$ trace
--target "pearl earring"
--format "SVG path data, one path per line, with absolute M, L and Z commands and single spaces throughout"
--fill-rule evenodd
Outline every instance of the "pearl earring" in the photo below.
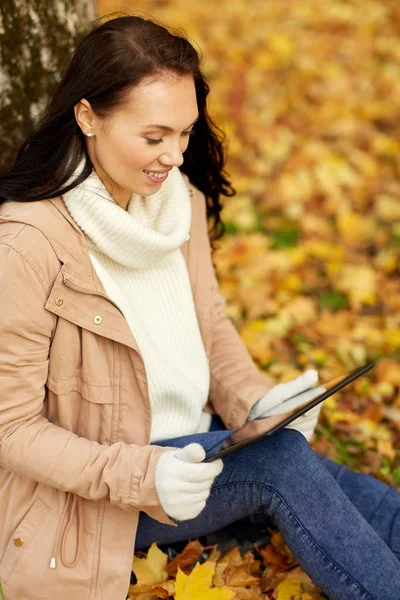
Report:
M 93 132 L 88 132 L 84 134 L 88 137 L 90 137 L 94 136 L 94 133 Z

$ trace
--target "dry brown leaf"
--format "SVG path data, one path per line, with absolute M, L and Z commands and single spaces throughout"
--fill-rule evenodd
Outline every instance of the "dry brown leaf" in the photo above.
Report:
M 224 584 L 230 587 L 243 587 L 256 585 L 260 582 L 260 577 L 255 576 L 254 573 L 257 572 L 259 565 L 259 561 L 255 561 L 247 563 L 237 566 L 226 567 L 222 576 Z
M 216 567 L 215 572 L 213 578 L 213 585 L 217 587 L 223 586 L 225 582 L 223 576 L 224 572 L 227 567 L 237 567 L 243 564 L 243 560 L 237 547 L 234 546 L 222 554 L 216 563 Z
M 197 539 L 189 542 L 185 547 L 182 552 L 171 561 L 167 566 L 167 571 L 170 577 L 175 577 L 178 569 L 178 567 L 184 572 L 190 569 L 193 565 L 199 558 L 203 552 L 204 548 Z
M 269 596 L 261 592 L 260 588 L 252 587 L 248 589 L 241 587 L 235 587 L 229 586 L 230 590 L 235 593 L 234 600 L 268 600 Z
M 262 557 L 264 566 L 268 566 L 271 565 L 276 566 L 282 569 L 286 570 L 290 565 L 288 558 L 284 555 L 279 552 L 272 544 L 269 544 L 259 550 Z
M 153 586 L 140 585 L 134 584 L 136 585 L 130 585 L 129 590 L 129 600 L 155 600 L 158 598 L 156 594 L 153 590 Z

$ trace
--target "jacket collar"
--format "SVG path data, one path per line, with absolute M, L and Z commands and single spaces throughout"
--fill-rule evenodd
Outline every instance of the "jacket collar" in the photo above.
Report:
M 68 319 L 89 330 L 126 345 L 137 351 L 140 356 L 140 351 L 125 319 L 121 317 L 121 313 L 108 296 L 91 262 L 84 234 L 68 212 L 62 197 L 53 199 L 31 202 L 22 202 L 8 201 L 0 206 L 0 222 L 13 222 L 22 223 L 37 228 L 46 237 L 61 265 L 60 271 L 52 287 L 45 307 L 54 314 Z M 85 312 L 80 311 L 76 304 L 76 297 L 73 292 L 74 289 L 85 293 Z M 186 241 L 181 248 L 184 259 L 188 264 L 188 244 Z M 104 317 L 102 325 L 99 329 L 93 317 L 100 313 Z M 193 292 L 195 284 L 195 269 L 188 269 Z M 61 295 L 65 300 L 60 307 L 57 301 Z
M 33 226 L 40 230 L 50 243 L 58 259 L 64 266 L 64 270 L 70 280 L 77 285 L 97 293 L 105 294 L 103 286 L 93 267 L 88 251 L 86 239 L 84 234 L 69 213 L 62 197 L 53 199 L 31 202 L 24 202 L 8 201 L 0 206 L 0 221 L 11 221 L 18 222 Z M 187 243 L 185 242 L 181 248 L 184 257 L 187 262 Z
M 0 222 L 13 222 L 22 223 L 37 228 L 47 239 L 61 264 L 60 270 L 52 286 L 45 307 L 51 312 L 96 333 L 129 346 L 141 354 L 126 321 L 122 318 L 119 310 L 108 297 L 100 280 L 92 265 L 88 252 L 85 236 L 68 213 L 62 197 L 55 199 L 31 202 L 18 202 L 8 201 L 0 206 Z M 74 289 L 85 293 L 85 309 L 83 312 L 76 301 Z M 99 329 L 93 317 L 101 313 L 104 322 Z M 61 297 L 63 302 L 58 302 Z
M 70 288 L 74 288 L 97 297 L 101 297 L 113 305 L 113 311 L 120 315 L 120 311 L 106 294 L 104 287 L 94 268 L 89 255 L 85 235 L 75 222 L 69 213 L 62 197 L 53 199 L 31 202 L 24 202 L 8 201 L 0 206 L 0 222 L 17 222 L 32 226 L 40 230 L 52 247 L 61 265 L 60 273 L 51 290 L 50 298 L 59 291 L 62 281 Z M 188 245 L 186 241 L 181 248 L 186 264 L 188 260 Z M 61 314 L 48 299 L 46 307 L 53 312 Z M 191 284 L 193 290 L 195 282 L 194 273 L 189 272 Z M 124 326 L 125 344 L 130 335 Z M 136 348 L 136 342 L 132 346 Z

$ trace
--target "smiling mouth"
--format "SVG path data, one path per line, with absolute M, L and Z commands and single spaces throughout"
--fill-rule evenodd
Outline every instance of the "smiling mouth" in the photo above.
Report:
M 153 178 L 159 179 L 163 179 L 168 175 L 169 171 L 159 172 L 144 170 L 144 174 L 145 173 Z

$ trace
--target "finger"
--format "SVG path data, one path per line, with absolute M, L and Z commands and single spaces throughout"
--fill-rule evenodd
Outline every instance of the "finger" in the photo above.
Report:
M 189 502 L 191 503 L 196 502 L 199 500 L 203 500 L 208 497 L 211 488 L 212 482 L 210 482 L 206 485 L 197 483 L 193 484 L 192 482 L 180 482 L 173 487 L 170 491 L 175 498 L 179 498 L 182 503 Z
M 311 389 L 298 394 L 294 397 L 284 401 L 283 406 L 286 410 L 290 410 L 299 407 L 315 398 L 327 390 L 323 387 L 319 386 Z
M 204 500 L 200 502 L 197 502 L 190 507 L 192 516 L 188 518 L 196 518 L 204 509 L 206 505 L 206 500 Z
M 318 379 L 318 372 L 315 370 L 307 370 L 307 371 L 295 379 L 284 384 L 285 388 L 285 400 L 300 393 L 312 387 L 317 383 Z
M 175 453 L 175 457 L 185 462 L 192 463 L 199 463 L 203 461 L 206 455 L 205 451 L 201 445 L 197 443 L 193 443 L 188 445 L 183 448 L 176 451 Z
M 293 421 L 294 424 L 304 423 L 305 424 L 313 422 L 318 420 L 319 414 L 321 410 L 322 404 L 320 404 L 315 407 Z
M 189 481 L 194 482 L 207 482 L 212 481 L 221 473 L 223 466 L 222 460 L 218 459 L 220 460 L 209 463 L 193 464 L 190 465 L 184 462 L 180 468 L 180 477 Z
M 186 503 L 191 505 L 195 503 L 205 502 L 208 498 L 210 494 L 210 489 L 208 486 L 208 488 L 197 492 L 193 492 L 189 491 L 184 494 L 182 494 L 182 503 Z
M 304 404 L 316 397 L 325 391 L 325 388 L 321 387 L 317 387 L 292 398 L 288 399 L 283 402 L 277 406 L 267 411 L 263 416 L 273 416 L 288 413 L 295 409 L 300 407 Z

